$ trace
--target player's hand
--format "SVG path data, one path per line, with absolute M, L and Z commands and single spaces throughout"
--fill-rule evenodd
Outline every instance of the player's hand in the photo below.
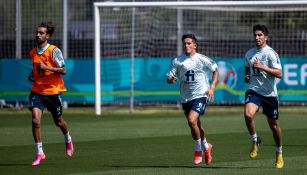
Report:
M 40 61 L 39 64 L 40 69 L 44 70 L 47 69 L 46 63 L 45 65 L 44 63 Z
M 28 77 L 28 79 L 30 82 L 34 82 L 34 79 L 33 72 L 32 70 Z
M 250 82 L 250 75 L 245 75 L 245 81 L 246 83 Z
M 167 81 L 169 83 L 175 83 L 177 79 L 177 77 L 175 76 L 170 75 L 172 76 L 168 76 Z
M 214 101 L 214 88 L 210 88 L 207 93 L 207 103 L 212 102 L 210 101 Z
M 256 56 L 255 61 L 253 65 L 254 67 L 259 69 L 263 69 L 263 67 L 264 65 L 260 62 L 259 57 L 258 59 Z

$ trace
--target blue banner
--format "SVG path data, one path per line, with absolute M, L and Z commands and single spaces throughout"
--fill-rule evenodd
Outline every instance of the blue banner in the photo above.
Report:
M 134 60 L 134 94 L 136 102 L 175 102 L 179 100 L 179 84 L 167 84 L 165 75 L 173 58 L 139 58 Z M 79 59 L 66 59 L 66 65 L 67 73 L 63 78 L 68 91 L 62 96 L 65 101 L 80 103 L 93 103 L 95 90 L 94 63 L 94 59 L 77 60 Z M 101 82 L 102 102 L 110 103 L 117 102 L 129 102 L 130 98 L 130 59 L 125 58 L 121 59 L 101 59 Z M 28 101 L 28 97 L 31 85 L 27 78 L 32 68 L 31 61 L 28 59 L 15 60 L 11 59 L 0 59 L 0 98 L 9 101 Z M 244 80 L 244 58 L 215 58 L 219 68 L 219 77 L 220 81 L 215 92 L 215 102 L 232 103 L 242 103 L 244 100 L 244 94 L 247 86 Z M 283 70 L 283 77 L 278 83 L 279 100 L 283 101 L 307 101 L 307 92 L 306 88 L 307 78 L 307 58 L 281 58 Z

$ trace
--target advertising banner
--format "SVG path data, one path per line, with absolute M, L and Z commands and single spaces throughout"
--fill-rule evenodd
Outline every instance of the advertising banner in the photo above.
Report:
M 134 97 L 136 102 L 177 102 L 179 99 L 179 83 L 171 84 L 166 84 L 166 72 L 168 71 L 172 58 L 139 58 L 134 60 Z M 105 58 L 101 60 L 101 82 L 102 102 L 110 103 L 117 102 L 129 102 L 131 86 L 130 69 L 131 63 L 129 58 L 117 59 L 107 59 Z M 82 60 L 74 59 L 66 59 L 66 64 L 67 74 L 63 76 L 68 92 L 62 95 L 65 101 L 79 103 L 93 103 L 95 95 L 94 59 L 86 59 Z M 219 82 L 215 92 L 215 102 L 220 103 L 240 103 L 244 102 L 244 95 L 248 85 L 244 81 L 244 58 L 214 58 L 219 68 Z M 0 98 L 9 101 L 28 101 L 28 96 L 31 89 L 31 82 L 27 79 L 32 67 L 29 59 L 14 60 L 12 59 L 0 59 Z M 307 58 L 281 58 L 283 73 L 283 77 L 278 81 L 277 85 L 280 101 L 307 101 Z

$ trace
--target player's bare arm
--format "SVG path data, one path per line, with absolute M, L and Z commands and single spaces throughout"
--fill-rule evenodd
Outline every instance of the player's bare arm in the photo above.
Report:
M 178 77 L 174 76 L 171 75 L 167 77 L 167 82 L 170 84 L 172 84 L 176 82 L 177 78 Z
M 57 73 L 64 74 L 66 74 L 66 68 L 64 67 L 54 67 L 48 66 L 42 62 L 40 62 L 40 69 L 47 70 Z
M 249 67 L 245 67 L 245 79 L 244 79 L 246 83 L 250 82 L 250 74 Z
M 262 64 L 258 58 L 257 57 L 253 66 L 256 68 L 260 69 L 278 78 L 282 78 L 282 70 L 274 68 L 270 68 L 267 66 L 263 64 Z
M 28 80 L 31 82 L 34 82 L 33 69 L 28 76 Z
M 219 75 L 217 70 L 215 70 L 212 75 L 212 82 L 210 87 L 208 91 L 208 99 L 210 99 L 210 102 L 213 98 L 214 100 L 214 91 L 216 86 L 218 82 L 218 75 Z

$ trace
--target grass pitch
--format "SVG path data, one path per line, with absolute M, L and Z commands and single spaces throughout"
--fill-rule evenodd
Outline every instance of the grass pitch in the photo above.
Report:
M 69 109 L 64 112 L 64 117 L 69 124 L 70 132 L 74 140 L 75 150 L 74 156 L 70 158 L 65 155 L 64 139 L 59 129 L 54 126 L 50 115 L 46 111 L 42 121 L 42 127 L 44 151 L 47 157 L 38 167 L 31 167 L 35 154 L 35 149 L 31 132 L 31 115 L 29 111 L 17 111 L 0 110 L 0 175 L 34 175 L 38 174 L 51 175 L 57 174 L 86 175 L 110 174 L 127 175 L 145 175 L 164 174 L 168 175 L 217 174 L 233 175 L 240 174 L 245 175 L 268 174 L 272 175 L 277 174 L 307 174 L 307 110 L 302 107 L 281 107 L 280 120 L 283 131 L 283 136 L 285 167 L 279 170 L 274 167 L 275 155 L 275 148 L 271 132 L 264 116 L 259 112 L 256 117 L 256 126 L 259 134 L 263 140 L 258 157 L 252 161 L 248 156 L 250 145 L 249 135 L 245 126 L 242 107 L 215 107 L 209 106 L 206 113 L 201 119 L 206 132 L 206 137 L 213 145 L 213 162 L 209 167 L 204 164 L 197 166 L 193 166 L 193 140 L 181 110 L 144 110 L 138 109 L 132 114 L 124 114 L 128 111 L 115 109 L 104 111 L 102 116 L 95 116 L 92 109 Z

